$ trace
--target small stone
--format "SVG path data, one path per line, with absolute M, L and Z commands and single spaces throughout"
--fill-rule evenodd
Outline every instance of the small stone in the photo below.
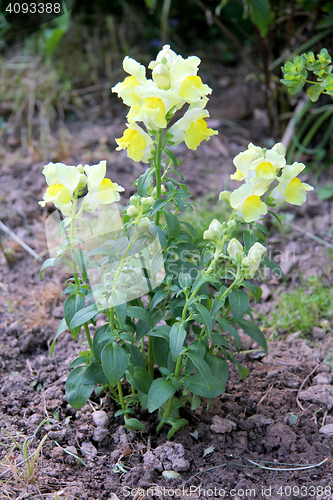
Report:
M 332 375 L 329 373 L 322 372 L 324 373 L 320 373 L 313 378 L 312 381 L 312 385 L 320 385 L 331 384 L 332 380 Z
M 211 430 L 216 433 L 223 434 L 230 432 L 235 428 L 238 426 L 232 421 L 227 419 L 223 419 L 216 415 L 212 418 L 213 423 L 210 427 Z
M 103 410 L 99 410 L 94 412 L 93 411 L 92 418 L 93 416 L 93 420 L 96 426 L 101 426 L 108 427 L 110 423 L 109 417 L 108 417 L 107 413 Z
M 326 424 L 318 431 L 321 433 L 327 435 L 333 435 L 333 424 Z
M 52 451 L 52 458 L 57 461 L 62 461 L 64 457 L 64 452 L 63 448 L 59 447 L 55 447 Z
M 271 425 L 275 422 L 272 419 L 268 418 L 261 414 L 255 414 L 249 417 L 248 416 L 247 422 L 250 422 L 254 424 L 254 426 L 259 428 L 261 427 L 265 427 L 269 425 Z
M 170 470 L 166 470 L 162 472 L 162 475 L 165 479 L 170 480 L 177 479 L 180 475 L 180 474 L 174 471 Z
M 148 468 L 150 470 L 154 469 L 160 472 L 163 470 L 163 467 L 160 460 L 154 455 L 152 451 L 147 451 L 143 456 L 144 462 L 144 466 Z
M 333 407 L 333 386 L 328 384 L 324 385 L 320 384 L 321 385 L 311 386 L 305 390 L 298 392 L 298 398 L 303 401 L 310 401 L 317 404 L 323 404 L 327 406 L 329 410 Z
M 89 442 L 83 442 L 81 445 L 81 452 L 84 457 L 92 459 L 97 455 L 97 449 Z
M 261 298 L 262 301 L 267 301 L 268 299 L 271 295 L 271 291 L 268 286 L 264 283 L 261 286 L 262 293 Z
M 319 340 L 324 339 L 326 333 L 324 328 L 314 326 L 313 328 L 312 326 L 312 335 L 314 339 L 318 339 Z
M 94 431 L 93 438 L 93 440 L 99 443 L 103 441 L 109 434 L 109 432 L 107 428 L 102 426 L 98 426 Z

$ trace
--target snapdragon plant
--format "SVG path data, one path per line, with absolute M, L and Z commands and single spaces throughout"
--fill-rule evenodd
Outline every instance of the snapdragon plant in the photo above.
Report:
M 205 246 L 199 249 L 195 243 L 195 228 L 178 215 L 191 208 L 190 195 L 173 148 L 182 142 L 192 151 L 217 132 L 207 127 L 208 112 L 205 108 L 211 90 L 197 74 L 200 59 L 194 56 L 185 59 L 174 53 L 167 44 L 150 64 L 153 79 L 147 79 L 145 67 L 129 57 L 124 58 L 124 70 L 130 75 L 112 88 L 129 108 L 126 128 L 121 138 L 117 139 L 117 150 L 125 149 L 130 158 L 148 164 L 147 169 L 135 183 L 137 191 L 121 214 L 121 225 L 114 224 L 114 208 L 123 188 L 105 177 L 106 161 L 93 166 L 71 166 L 49 163 L 43 170 L 48 186 L 41 205 L 51 201 L 64 216 L 59 220 L 58 241 L 42 268 L 64 264 L 72 276 L 67 281 L 64 315 L 51 348 L 52 355 L 56 339 L 68 328 L 75 339 L 83 327 L 87 346 L 72 363 L 66 386 L 66 398 L 73 408 L 82 408 L 93 393 L 104 391 L 120 406 L 114 417 L 122 415 L 128 429 L 144 430 L 144 425 L 134 416 L 138 405 L 150 412 L 158 411 L 159 431 L 165 423 L 170 426 L 168 438 L 188 422 L 179 412 L 186 404 L 195 410 L 205 397 L 208 401 L 223 394 L 229 375 L 229 362 L 235 363 L 241 377 L 246 377 L 249 371 L 237 361 L 233 353 L 240 348 L 239 328 L 243 330 L 267 353 L 266 338 L 252 319 L 248 292 L 258 302 L 262 289 L 249 281 L 256 276 L 261 262 L 273 268 L 277 266 L 265 257 L 264 228 L 258 221 L 284 201 L 298 205 L 304 203 L 307 191 L 313 188 L 296 177 L 305 167 L 300 163 L 286 165 L 284 145 L 278 143 L 270 150 L 251 145 L 234 159 L 236 173 L 231 177 L 243 183 L 232 192 L 221 192 L 220 200 L 230 205 L 232 212 L 227 221 L 213 220 L 204 234 Z M 243 243 L 235 237 L 237 225 L 243 229 Z

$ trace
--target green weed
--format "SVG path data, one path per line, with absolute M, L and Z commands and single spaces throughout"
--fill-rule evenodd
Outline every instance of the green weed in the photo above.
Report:
M 310 334 L 313 327 L 322 325 L 322 320 L 331 320 L 333 316 L 333 289 L 326 286 L 319 277 L 311 277 L 299 286 L 298 284 L 291 292 L 283 293 L 279 296 L 278 301 L 272 313 L 268 316 L 259 314 L 261 320 L 264 327 L 271 328 L 275 332 L 279 330 L 286 331 L 286 333 L 291 333 L 299 331 L 305 336 Z

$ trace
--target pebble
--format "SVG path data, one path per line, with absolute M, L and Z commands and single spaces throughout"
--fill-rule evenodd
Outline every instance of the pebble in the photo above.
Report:
M 93 440 L 99 443 L 103 441 L 109 434 L 109 432 L 107 428 L 102 426 L 98 426 L 94 431 L 93 436 Z
M 92 415 L 94 423 L 97 426 L 101 426 L 108 427 L 110 423 L 109 417 L 108 417 L 107 413 L 103 410 L 94 411 Z
M 314 326 L 313 328 L 312 326 L 312 335 L 314 339 L 318 339 L 319 340 L 324 339 L 326 333 L 324 329 L 324 328 Z
M 52 458 L 57 461 L 62 461 L 64 457 L 64 452 L 63 448 L 56 446 L 52 451 Z
M 332 380 L 332 376 L 331 374 L 326 372 L 322 372 L 315 376 L 312 380 L 312 385 L 320 385 L 331 384 Z
M 210 427 L 211 430 L 216 433 L 223 434 L 230 432 L 235 428 L 238 426 L 232 421 L 227 419 L 223 419 L 216 415 L 212 418 L 213 423 Z
M 333 435 L 333 424 L 326 424 L 318 431 L 321 433 L 327 435 Z
M 83 442 L 81 445 L 80 450 L 81 448 L 81 452 L 84 457 L 92 459 L 93 458 L 97 455 L 97 449 L 89 442 Z

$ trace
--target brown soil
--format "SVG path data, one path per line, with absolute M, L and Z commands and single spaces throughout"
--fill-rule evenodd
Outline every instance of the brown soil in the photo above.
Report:
M 82 348 L 83 337 L 73 340 L 67 332 L 58 341 L 51 360 L 49 350 L 62 314 L 62 284 L 55 273 L 47 272 L 42 283 L 39 277 L 40 261 L 36 263 L 31 256 L 9 237 L 2 234 L 2 242 L 11 265 L 0 252 L 0 323 L 1 364 L 0 368 L 1 486 L 0 498 L 54 500 L 57 492 L 59 499 L 92 500 L 175 497 L 193 499 L 202 497 L 221 498 L 308 498 L 333 499 L 332 455 L 333 433 L 333 389 L 331 368 L 323 362 L 333 345 L 331 330 L 316 329 L 308 342 L 297 333 L 288 331 L 285 340 L 269 342 L 268 358 L 251 349 L 255 346 L 244 337 L 242 349 L 250 352 L 239 355 L 239 360 L 250 369 L 250 377 L 241 381 L 233 365 L 225 394 L 195 411 L 184 409 L 184 416 L 191 422 L 168 442 L 166 428 L 156 435 L 157 417 L 144 412 L 138 414 L 149 433 L 126 431 L 122 417 L 113 418 L 116 407 L 107 397 L 95 397 L 83 409 L 75 411 L 65 402 L 64 387 L 70 363 Z M 46 151 L 41 152 L 37 142 L 23 148 L 17 138 L 3 133 L 0 137 L 0 219 L 44 259 L 48 256 L 43 226 L 48 212 L 37 205 L 45 189 L 41 168 L 50 161 L 61 161 L 68 164 L 108 162 L 108 176 L 126 188 L 127 199 L 134 191 L 132 183 L 145 168 L 128 159 L 125 152 L 115 152 L 114 140 L 124 128 L 123 116 L 97 123 L 75 123 L 48 141 Z M 210 101 L 211 125 L 221 132 L 192 153 L 179 146 L 177 153 L 182 161 L 181 170 L 193 194 L 199 197 L 214 192 L 218 194 L 233 171 L 232 158 L 251 141 L 261 146 L 267 134 L 260 88 L 253 83 L 245 93 L 242 75 L 237 69 L 231 76 L 224 74 L 224 90 Z M 288 279 L 287 288 L 293 286 L 299 276 L 317 275 L 332 284 L 332 262 L 324 246 L 298 231 L 272 232 L 269 240 L 271 252 L 280 252 L 282 264 Z M 331 243 L 329 231 L 333 224 L 333 204 L 318 202 L 315 193 L 310 193 L 307 203 L 301 208 L 291 207 L 295 225 Z M 43 419 L 49 420 L 38 431 L 29 448 L 32 453 L 47 432 L 48 437 L 43 445 L 33 484 L 24 479 L 15 478 L 15 469 L 24 478 L 23 453 L 17 448 L 7 460 L 13 438 L 22 445 L 26 436 L 32 436 Z M 257 308 L 266 315 L 275 303 L 275 291 L 286 287 L 271 277 L 267 279 L 264 296 Z M 101 406 L 109 418 L 109 426 L 96 426 L 92 414 Z M 167 469 L 179 472 L 179 479 L 166 479 L 161 473 Z M 297 466 L 308 466 L 313 464 L 312 468 L 296 470 Z

